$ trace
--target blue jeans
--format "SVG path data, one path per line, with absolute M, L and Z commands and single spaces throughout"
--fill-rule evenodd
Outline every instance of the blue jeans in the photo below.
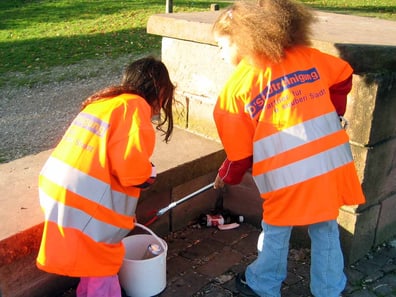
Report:
M 335 220 L 310 225 L 308 228 L 309 235 L 311 239 L 311 256 L 310 285 L 311 293 L 316 297 L 338 297 L 344 289 L 346 284 L 346 277 L 344 273 L 344 261 L 340 243 L 338 225 Z M 281 286 L 287 275 L 287 262 L 289 247 L 289 243 L 292 227 L 290 226 L 271 226 L 262 221 L 262 226 L 263 230 L 260 235 L 258 243 L 258 257 L 246 269 L 246 279 L 249 287 L 262 297 L 280 297 Z

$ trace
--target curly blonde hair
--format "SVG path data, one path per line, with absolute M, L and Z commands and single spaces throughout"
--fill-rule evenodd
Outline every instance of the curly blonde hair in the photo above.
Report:
M 220 14 L 213 26 L 213 34 L 220 36 L 228 36 L 231 42 L 235 43 L 238 47 L 240 56 L 263 56 L 273 62 L 279 62 L 284 55 L 285 49 L 299 45 L 310 45 L 311 25 L 314 21 L 314 17 L 310 9 L 309 9 L 301 3 L 291 0 L 265 0 L 251 1 L 246 0 L 242 1 L 237 1 L 227 9 Z

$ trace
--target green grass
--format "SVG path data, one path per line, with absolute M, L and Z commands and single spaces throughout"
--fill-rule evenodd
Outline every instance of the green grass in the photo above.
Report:
M 347 14 L 385 19 L 396 21 L 396 4 L 395 0 L 300 0 L 304 3 L 313 8 L 335 13 Z
M 28 76 L 38 71 L 44 71 L 54 66 L 74 64 L 87 59 L 115 59 L 124 55 L 137 55 L 148 52 L 159 52 L 160 46 L 160 37 L 152 35 L 146 33 L 146 24 L 150 15 L 165 12 L 165 0 L 149 1 L 131 0 L 127 1 L 105 0 L 0 0 L 0 87 L 10 80 L 23 74 Z M 173 12 L 194 11 L 209 10 L 211 1 L 174 1 Z M 221 6 L 226 6 L 228 2 L 224 2 Z
M 40 72 L 44 72 L 55 66 L 66 66 L 88 60 L 111 60 L 127 55 L 140 55 L 144 53 L 160 53 L 160 37 L 152 35 L 146 33 L 146 24 L 150 15 L 165 12 L 165 0 L 148 0 L 144 1 L 134 0 L 125 1 L 109 0 L 0 0 L 0 87 L 15 82 L 21 84 L 34 84 L 37 80 L 31 78 Z M 366 0 L 346 0 L 342 1 L 332 0 L 326 1 L 302 0 L 311 7 L 334 12 L 369 16 L 396 20 L 396 6 L 393 0 L 372 1 Z M 208 10 L 212 1 L 196 0 L 192 1 L 184 0 L 173 0 L 173 12 L 196 11 Z M 233 1 L 217 1 L 222 9 Z

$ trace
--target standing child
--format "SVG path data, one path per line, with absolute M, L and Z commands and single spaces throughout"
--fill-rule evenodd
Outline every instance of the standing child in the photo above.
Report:
M 151 119 L 163 110 L 163 119 L 157 122 L 157 129 L 163 131 L 166 143 L 170 138 L 173 128 L 172 108 L 174 88 L 165 65 L 155 58 L 147 57 L 133 62 L 126 68 L 120 85 L 106 88 L 94 94 L 83 102 L 81 111 L 74 120 L 44 166 L 39 177 L 39 189 L 40 203 L 45 215 L 45 222 L 41 245 L 37 259 L 38 268 L 50 273 L 81 278 L 77 290 L 77 297 L 121 297 L 121 291 L 117 275 L 122 263 L 125 251 L 121 240 L 134 228 L 135 212 L 141 190 L 154 182 L 155 176 L 155 168 L 150 161 L 155 143 L 155 133 Z
M 236 67 L 220 94 L 214 110 L 214 119 L 227 156 L 215 180 L 215 187 L 239 183 L 244 173 L 251 167 L 253 177 L 263 200 L 262 231 L 258 244 L 259 249 L 258 256 L 236 280 L 237 288 L 246 296 L 260 296 L 271 297 L 280 296 L 281 285 L 287 274 L 287 258 L 292 226 L 308 225 L 311 242 L 311 292 L 316 297 L 338 297 L 346 285 L 343 255 L 340 245 L 338 225 L 336 221 L 340 206 L 361 204 L 365 202 L 352 157 L 347 134 L 340 124 L 340 118 L 345 112 L 347 95 L 351 88 L 353 70 L 347 62 L 310 47 L 309 35 L 313 17 L 310 11 L 302 5 L 292 0 L 263 0 L 254 2 L 238 1 L 220 14 L 213 27 L 214 35 L 224 57 Z

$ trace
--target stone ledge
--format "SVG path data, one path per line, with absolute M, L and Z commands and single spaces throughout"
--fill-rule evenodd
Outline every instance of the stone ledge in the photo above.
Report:
M 220 13 L 220 11 L 209 11 L 211 12 L 184 13 L 158 14 L 150 16 L 147 25 L 147 33 L 178 39 L 188 40 L 191 41 L 216 45 L 211 33 L 212 24 Z
M 321 11 L 314 11 L 317 20 L 313 27 L 313 40 L 335 43 L 357 44 L 372 45 L 396 46 L 396 22 L 382 19 L 330 13 Z M 199 42 L 216 45 L 211 33 L 212 25 L 220 13 L 220 11 L 209 11 L 207 12 L 177 13 L 167 14 L 158 14 L 150 16 L 147 25 L 147 31 L 148 33 L 162 36 Z
M 317 21 L 313 27 L 312 37 L 314 45 L 322 50 L 334 55 L 340 56 L 349 61 L 354 69 L 356 73 L 377 72 L 381 68 L 381 72 L 386 71 L 394 71 L 396 63 L 396 22 L 373 18 L 337 14 L 320 11 L 315 11 Z M 157 14 L 150 17 L 147 24 L 147 31 L 148 33 L 170 38 L 179 39 L 212 45 L 216 45 L 211 32 L 213 23 L 221 11 L 210 11 L 208 12 L 178 13 L 170 14 Z M 368 62 L 362 63 L 362 59 Z

